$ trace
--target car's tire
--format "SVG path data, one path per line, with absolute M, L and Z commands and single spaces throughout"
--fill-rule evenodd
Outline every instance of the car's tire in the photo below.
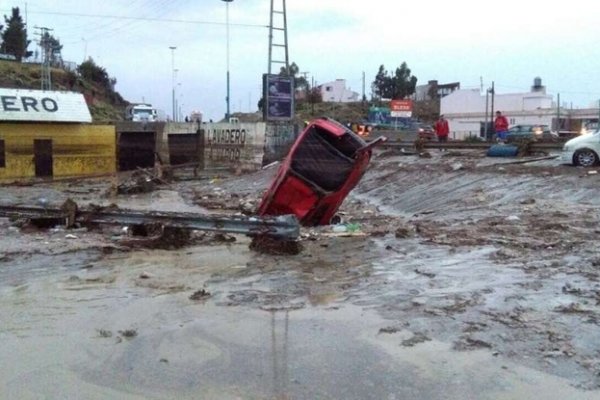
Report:
M 590 167 L 598 164 L 599 158 L 595 151 L 585 148 L 583 149 L 577 150 L 573 156 L 573 164 L 577 166 Z

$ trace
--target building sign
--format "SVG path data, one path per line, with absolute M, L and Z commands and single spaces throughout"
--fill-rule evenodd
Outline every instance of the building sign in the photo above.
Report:
M 257 123 L 253 124 L 239 123 L 210 123 L 208 124 L 202 124 L 200 130 L 204 138 L 204 158 L 205 168 L 232 167 L 240 167 L 250 170 L 256 170 L 261 168 L 263 159 L 265 136 L 265 123 Z
M 263 116 L 265 121 L 281 121 L 294 119 L 294 84 L 293 77 L 286 76 L 263 74 L 263 97 L 264 101 L 263 110 Z
M 0 122 L 7 121 L 38 122 L 66 122 L 91 123 L 92 119 L 83 95 L 79 93 L 71 92 L 64 92 L 33 90 L 12 89 L 0 88 Z
M 412 117 L 412 111 L 413 107 L 412 100 L 408 99 L 404 100 L 392 100 L 390 103 L 390 116 L 398 118 L 408 118 Z

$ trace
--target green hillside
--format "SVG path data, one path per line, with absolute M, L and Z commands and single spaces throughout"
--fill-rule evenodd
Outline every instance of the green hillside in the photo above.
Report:
M 94 123 L 105 123 L 124 119 L 124 111 L 127 103 L 120 94 L 105 85 L 85 79 L 76 73 L 52 67 L 51 74 L 52 90 L 65 91 L 73 91 L 83 93 L 89 106 Z M 41 86 L 41 77 L 42 73 L 40 64 L 29 64 L 12 61 L 0 60 L 0 88 L 34 89 L 39 90 Z

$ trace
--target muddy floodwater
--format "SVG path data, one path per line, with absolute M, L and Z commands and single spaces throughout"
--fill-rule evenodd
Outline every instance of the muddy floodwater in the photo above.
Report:
M 600 175 L 549 160 L 527 164 L 505 164 L 473 152 L 435 154 L 429 159 L 379 152 L 365 177 L 341 207 L 342 225 L 302 229 L 302 251 L 296 255 L 269 255 L 249 249 L 249 237 L 195 233 L 197 238 L 184 246 L 133 245 L 125 227 L 35 229 L 0 218 L 0 399 L 566 399 L 600 399 L 600 195 Z M 254 209 L 277 169 L 271 168 L 251 174 L 181 181 L 142 195 L 106 195 L 110 182 L 95 181 L 0 187 L 0 204 L 60 203 L 72 197 L 82 208 L 91 203 L 134 209 L 238 213 Z

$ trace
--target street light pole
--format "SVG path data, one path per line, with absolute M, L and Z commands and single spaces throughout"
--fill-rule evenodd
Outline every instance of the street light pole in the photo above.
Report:
M 226 64 L 227 68 L 226 77 L 227 81 L 226 83 L 227 87 L 226 102 L 226 114 L 225 116 L 226 120 L 229 120 L 230 114 L 230 54 L 229 31 L 229 3 L 234 0 L 223 0 L 226 4 Z
M 171 49 L 172 57 L 172 69 L 171 67 L 172 73 L 172 118 L 175 122 L 176 105 L 175 107 L 175 77 L 174 58 L 174 52 L 176 48 L 176 46 L 170 46 L 169 49 Z
M 83 61 L 84 63 L 87 59 L 87 40 L 85 38 L 81 38 L 81 39 L 84 43 L 84 54 Z
M 178 101 L 177 99 L 178 87 L 181 86 L 181 83 L 177 83 L 175 84 L 174 85 L 174 90 L 173 94 L 175 101 L 174 112 L 175 110 L 174 116 L 173 118 L 174 122 L 179 122 L 178 113 Z M 174 71 L 174 82 L 177 82 L 179 69 L 175 68 Z

